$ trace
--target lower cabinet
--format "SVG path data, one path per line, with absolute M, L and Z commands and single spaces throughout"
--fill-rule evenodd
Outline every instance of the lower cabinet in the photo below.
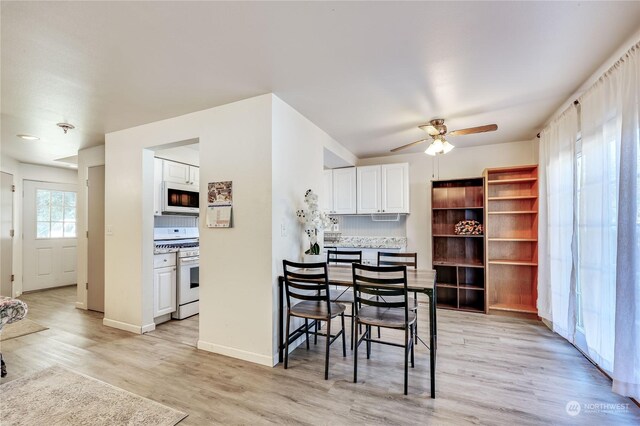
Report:
M 176 311 L 176 281 L 177 277 L 176 266 L 175 265 L 156 268 L 154 270 L 154 292 L 153 297 L 154 301 L 153 305 L 154 313 L 154 318 Z

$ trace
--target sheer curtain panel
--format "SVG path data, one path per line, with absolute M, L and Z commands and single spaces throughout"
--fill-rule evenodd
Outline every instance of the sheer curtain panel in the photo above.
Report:
M 578 116 L 575 107 L 570 107 L 566 112 L 552 122 L 541 133 L 540 145 L 539 184 L 539 245 L 538 308 L 539 316 L 552 322 L 554 331 L 573 343 L 575 327 L 575 281 L 574 260 L 575 254 L 572 248 L 574 236 L 574 205 L 575 183 L 574 174 L 575 148 L 578 131 Z
M 582 184 L 578 213 L 578 270 L 583 296 L 583 313 L 584 331 L 590 357 L 613 376 L 614 391 L 629 396 L 640 397 L 640 283 L 638 266 L 640 249 L 639 229 L 640 213 L 638 202 L 638 86 L 639 73 L 637 53 L 635 47 L 608 73 L 581 98 L 582 156 L 581 178 Z

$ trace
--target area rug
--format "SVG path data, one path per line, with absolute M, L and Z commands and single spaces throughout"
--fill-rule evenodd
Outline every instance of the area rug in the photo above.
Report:
M 160 425 L 173 426 L 185 418 L 187 414 L 89 377 L 58 366 L 54 366 L 25 377 L 0 385 L 0 422 L 1 426 L 26 425 Z
M 49 329 L 27 318 L 21 320 L 11 324 L 5 324 L 0 333 L 0 341 L 4 341 L 18 337 L 42 331 Z

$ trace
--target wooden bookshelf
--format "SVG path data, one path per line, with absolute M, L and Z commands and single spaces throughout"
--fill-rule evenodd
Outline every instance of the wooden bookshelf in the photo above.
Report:
M 433 268 L 437 273 L 436 291 L 438 307 L 473 312 L 485 312 L 485 246 L 484 235 L 456 235 L 454 231 L 455 225 L 461 220 L 475 220 L 484 223 L 484 179 L 480 177 L 463 179 L 432 181 L 432 228 Z
M 537 318 L 537 307 L 538 213 L 538 170 L 537 165 L 486 169 L 484 173 L 485 183 L 485 235 L 486 276 L 485 307 L 487 313 L 532 318 Z

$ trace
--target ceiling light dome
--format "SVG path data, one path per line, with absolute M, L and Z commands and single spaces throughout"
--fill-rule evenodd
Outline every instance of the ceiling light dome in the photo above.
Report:
M 17 136 L 22 139 L 31 141 L 38 140 L 39 140 L 39 137 L 31 135 L 25 134 L 18 134 Z

